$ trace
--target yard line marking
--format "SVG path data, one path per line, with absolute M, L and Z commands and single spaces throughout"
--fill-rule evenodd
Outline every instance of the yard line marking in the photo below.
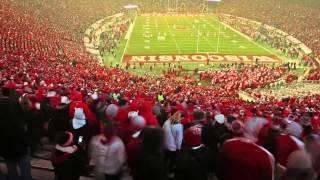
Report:
M 173 33 L 170 27 L 166 16 L 165 19 L 168 29 L 171 34 L 171 37 L 174 41 L 176 46 L 176 50 L 178 50 L 179 54 L 181 52 L 176 40 L 173 35 Z
M 189 22 L 189 21 L 185 16 L 183 17 L 185 22 L 186 22 L 191 26 L 193 26 L 193 24 Z M 208 39 L 205 38 L 205 39 L 210 47 L 214 49 L 214 48 L 210 43 L 208 40 Z M 199 29 L 196 30 L 199 31 Z M 197 33 L 199 33 L 198 31 Z M 198 35 L 199 37 L 199 34 Z

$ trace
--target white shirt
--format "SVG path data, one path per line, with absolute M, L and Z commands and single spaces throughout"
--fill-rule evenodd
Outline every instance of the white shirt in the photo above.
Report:
M 183 126 L 181 123 L 171 124 L 170 120 L 168 120 L 164 123 L 163 127 L 165 139 L 165 145 L 167 149 L 167 150 L 172 151 L 180 150 L 183 138 Z
M 102 135 L 98 135 L 96 136 L 95 136 L 91 139 L 89 151 L 90 155 L 90 164 L 96 166 L 96 170 L 98 173 L 102 173 L 111 175 L 115 175 L 119 173 L 126 160 L 126 155 L 125 146 L 121 139 L 117 136 L 113 137 L 111 141 L 106 144 L 102 144 L 100 140 L 104 137 Z

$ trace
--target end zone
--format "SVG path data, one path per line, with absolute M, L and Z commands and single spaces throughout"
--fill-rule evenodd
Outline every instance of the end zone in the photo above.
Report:
M 253 63 L 257 61 L 261 63 L 281 63 L 281 60 L 278 56 L 274 55 L 254 55 L 250 54 L 250 55 L 246 54 L 240 55 L 242 54 L 173 54 L 151 55 L 128 55 L 126 53 L 122 59 L 122 63 L 163 63 L 168 62 L 172 63 L 177 62 L 189 63 L 202 62 L 230 62 L 249 63 Z

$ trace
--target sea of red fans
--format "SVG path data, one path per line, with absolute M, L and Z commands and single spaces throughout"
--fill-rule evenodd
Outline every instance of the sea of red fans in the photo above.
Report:
M 235 69 L 222 70 L 218 71 L 208 72 L 204 72 L 200 74 L 200 79 L 205 80 L 212 80 L 212 84 L 216 85 L 217 84 L 220 86 L 219 89 L 225 87 L 226 90 L 244 90 L 248 88 L 261 88 L 266 86 L 274 82 L 279 78 L 285 73 L 287 69 L 283 67 L 279 67 L 274 69 L 264 66 L 258 67 L 253 66 L 249 66 L 239 70 Z
M 263 87 L 279 79 L 285 72 L 286 68 L 250 67 L 243 68 L 238 71 L 234 69 L 201 73 L 201 79 L 211 79 L 216 86 L 208 87 L 199 85 L 197 81 L 191 80 L 179 80 L 163 77 L 139 77 L 117 68 L 108 68 L 101 65 L 87 53 L 81 43 L 73 40 L 73 35 L 53 30 L 37 19 L 34 14 L 5 0 L 1 5 L 0 50 L 0 86 L 4 89 L 16 90 L 32 111 L 41 112 L 45 109 L 44 103 L 54 110 L 59 110 L 61 104 L 70 104 L 69 112 L 66 118 L 74 118 L 76 108 L 83 108 L 86 116 L 89 128 L 99 126 L 101 122 L 95 109 L 97 104 L 102 104 L 107 108 L 102 110 L 109 119 L 115 121 L 119 131 L 119 135 L 125 143 L 131 124 L 127 120 L 130 111 L 135 111 L 144 118 L 147 126 L 159 126 L 163 124 L 152 111 L 156 103 L 160 103 L 166 115 L 170 116 L 176 111 L 183 112 L 184 117 L 180 119 L 184 129 L 192 128 L 190 133 L 200 125 L 208 124 L 210 117 L 223 124 L 224 120 L 216 115 L 232 116 L 238 120 L 236 125 L 232 128 L 230 120 L 230 130 L 234 133 L 231 137 L 238 137 L 244 135 L 242 123 L 246 123 L 247 132 L 257 145 L 265 143 L 262 129 L 277 126 L 286 130 L 299 139 L 313 133 L 319 133 L 320 127 L 320 95 L 312 95 L 304 97 L 294 97 L 282 100 L 277 100 L 261 103 L 246 102 L 238 98 L 238 89 L 243 90 L 249 88 Z M 286 166 L 289 153 L 277 154 L 282 152 L 275 151 L 275 158 L 282 166 Z M 247 120 L 253 117 L 263 117 L 263 123 L 252 127 Z M 225 146 L 223 157 L 228 163 L 229 153 L 232 142 L 230 142 L 230 147 Z M 206 118 L 199 119 L 195 114 L 199 111 L 206 113 Z M 319 79 L 319 72 L 311 72 L 312 78 Z M 302 130 L 301 126 L 305 126 L 311 130 Z M 318 47 L 316 43 L 311 42 L 312 47 Z M 226 169 L 222 176 L 228 177 Z M 125 101 L 125 106 L 119 102 Z M 277 145 L 281 146 L 280 139 Z M 293 150 L 299 150 L 298 146 Z M 158 97 L 163 95 L 163 99 Z M 240 144 L 245 142 L 239 141 Z
M 308 76 L 307 79 L 308 80 L 320 80 L 320 73 L 319 69 L 314 69 L 316 70 L 311 70 L 311 71 Z

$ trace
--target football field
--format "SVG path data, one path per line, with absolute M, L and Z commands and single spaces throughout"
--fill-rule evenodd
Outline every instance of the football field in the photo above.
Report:
M 133 24 L 133 28 L 128 37 L 128 41 L 125 47 L 122 62 L 137 62 L 156 63 L 176 61 L 185 62 L 204 62 L 208 61 L 217 62 L 227 61 L 232 62 L 251 62 L 258 58 L 262 61 L 269 62 L 278 62 L 279 58 L 275 54 L 273 50 L 255 42 L 241 33 L 222 23 L 215 16 L 137 16 Z

